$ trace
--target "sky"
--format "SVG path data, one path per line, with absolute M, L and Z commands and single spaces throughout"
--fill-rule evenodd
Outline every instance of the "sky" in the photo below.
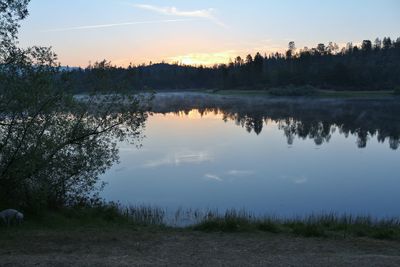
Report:
M 85 67 L 91 62 L 107 59 L 115 65 L 120 66 L 153 62 L 175 62 L 193 65 L 210 65 L 218 63 L 227 63 L 238 55 L 243 57 L 247 54 L 281 52 L 285 50 L 289 41 L 295 41 L 297 48 L 313 47 L 320 43 L 335 42 L 342 46 L 348 42 L 359 43 L 365 39 L 373 40 L 377 37 L 389 36 L 393 38 L 400 37 L 400 0 L 336 0 L 332 1 L 310 0 L 153 0 L 32 0 L 29 6 L 30 16 L 22 22 L 20 30 L 20 45 L 24 47 L 35 45 L 52 46 L 57 54 L 62 65 Z

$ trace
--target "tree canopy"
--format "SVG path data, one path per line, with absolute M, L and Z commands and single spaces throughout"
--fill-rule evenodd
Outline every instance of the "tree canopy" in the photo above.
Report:
M 62 77 L 56 55 L 51 48 L 44 47 L 18 48 L 17 43 L 18 21 L 26 17 L 28 1 L 0 0 L 0 37 L 2 38 L 0 54 L 0 208 L 13 207 L 37 211 L 43 208 L 56 208 L 61 206 L 82 204 L 92 201 L 102 186 L 98 176 L 118 160 L 117 142 L 124 140 L 135 142 L 141 135 L 141 130 L 146 120 L 147 100 L 145 96 L 117 94 L 111 94 L 113 88 L 109 87 L 104 95 L 100 87 L 95 91 L 79 97 L 73 95 L 67 82 L 56 77 Z M 99 64 L 91 70 L 100 78 L 111 69 L 107 64 Z

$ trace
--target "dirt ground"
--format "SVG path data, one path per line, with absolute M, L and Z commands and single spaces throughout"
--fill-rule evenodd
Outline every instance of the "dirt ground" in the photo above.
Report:
M 225 234 L 219 233 L 203 233 L 187 231 L 143 231 L 117 230 L 112 230 L 37 231 L 25 231 L 10 233 L 1 232 L 0 241 L 0 266 L 145 266 L 246 266 L 400 266 L 400 242 L 363 239 L 303 238 L 285 235 L 262 233 Z

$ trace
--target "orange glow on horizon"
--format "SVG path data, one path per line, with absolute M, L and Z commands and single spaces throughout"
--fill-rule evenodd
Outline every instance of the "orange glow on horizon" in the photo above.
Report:
M 85 68 L 91 63 L 104 60 L 105 59 L 111 61 L 112 65 L 119 67 L 128 67 L 129 65 L 154 64 L 164 62 L 170 64 L 176 64 L 192 66 L 201 66 L 211 67 L 220 64 L 229 64 L 229 62 L 234 61 L 236 57 L 240 56 L 244 60 L 249 53 L 253 56 L 259 51 L 262 55 L 274 52 L 278 52 L 282 53 L 285 49 L 276 47 L 257 47 L 259 48 L 245 49 L 246 48 L 239 49 L 223 50 L 215 52 L 197 52 L 182 54 L 178 52 L 169 51 L 161 52 L 163 55 L 154 54 L 152 58 L 140 57 L 141 54 L 147 54 L 147 51 L 138 51 L 134 54 L 124 49 L 118 50 L 119 55 L 114 57 L 111 53 L 107 53 L 104 51 L 97 51 L 98 54 L 103 54 L 105 56 L 86 61 L 84 58 L 88 56 L 83 53 L 75 53 L 73 56 L 67 57 L 61 54 L 59 60 L 63 66 L 75 66 Z M 165 54 L 170 54 L 170 56 L 165 56 Z
M 229 51 L 225 51 L 213 53 L 192 53 L 184 55 L 176 56 L 172 57 L 167 61 L 170 63 L 179 63 L 185 65 L 197 65 L 212 66 L 216 64 L 226 64 L 231 60 L 238 56 L 238 52 L 234 50 L 227 50 Z

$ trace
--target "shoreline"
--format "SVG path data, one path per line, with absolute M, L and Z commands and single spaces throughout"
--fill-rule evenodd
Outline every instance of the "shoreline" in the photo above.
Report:
M 172 217 L 164 209 L 150 206 L 123 206 L 113 203 L 105 203 L 97 206 L 87 207 L 64 208 L 56 211 L 44 211 L 34 214 L 25 214 L 26 221 L 21 225 L 15 224 L 9 228 L 0 222 L 0 236 L 9 233 L 23 233 L 33 231 L 70 231 L 76 229 L 105 229 L 116 230 L 120 228 L 125 229 L 135 230 L 179 231 L 210 233 L 269 233 L 279 235 L 285 235 L 308 238 L 313 237 L 331 239 L 338 239 L 366 238 L 378 240 L 388 240 L 400 242 L 400 218 L 396 217 L 388 218 L 375 218 L 371 216 L 359 216 L 348 214 L 327 213 L 313 214 L 307 216 L 297 217 L 257 216 L 244 210 L 228 210 L 222 213 L 211 210 L 179 210 Z

